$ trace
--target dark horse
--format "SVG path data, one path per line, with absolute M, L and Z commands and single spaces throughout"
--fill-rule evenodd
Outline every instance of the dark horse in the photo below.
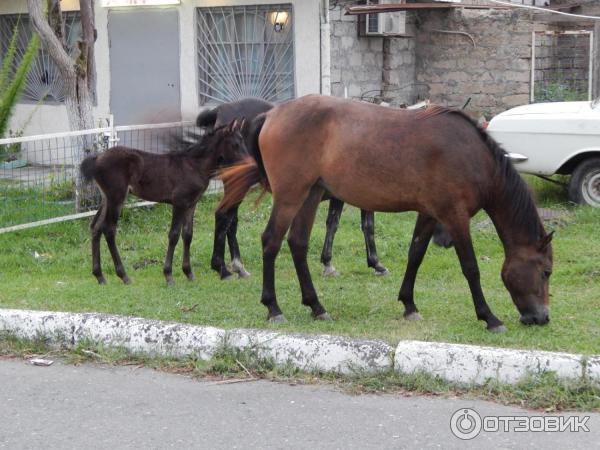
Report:
M 310 233 L 318 204 L 325 190 L 349 203 L 368 210 L 395 212 L 413 210 L 419 212 L 409 252 L 407 267 L 399 296 L 405 307 L 404 316 L 408 319 L 420 319 L 413 297 L 415 279 L 437 220 L 448 230 L 470 288 L 477 318 L 486 321 L 489 331 L 504 331 L 504 326 L 487 305 L 480 284 L 480 276 L 469 230 L 470 218 L 483 208 L 493 221 L 505 250 L 502 278 L 525 324 L 546 324 L 549 320 L 549 279 L 552 268 L 551 234 L 546 234 L 527 186 L 496 142 L 464 113 L 436 106 L 420 111 L 397 110 L 336 98 L 310 95 L 278 106 L 253 121 L 252 132 L 255 137 L 249 148 L 252 158 L 221 173 L 229 195 L 224 197 L 220 208 L 239 202 L 253 183 L 260 181 L 271 190 L 273 197 L 271 216 L 262 238 L 263 250 L 263 289 L 261 302 L 268 308 L 268 318 L 273 321 L 285 320 L 276 300 L 274 285 L 274 264 L 284 236 L 290 227 L 288 240 L 302 292 L 302 303 L 310 308 L 315 319 L 330 319 L 313 286 L 306 258 Z
M 213 252 L 211 263 L 212 268 L 224 278 L 231 276 L 224 263 L 225 239 L 226 235 L 229 244 L 232 263 L 231 269 L 243 277 L 249 275 L 242 264 L 236 236 L 238 219 L 238 203 L 227 210 L 218 210 L 215 214 L 215 234 Z M 260 114 L 271 110 L 276 105 L 257 98 L 247 98 L 234 102 L 222 104 L 213 109 L 202 112 L 197 118 L 196 125 L 205 128 L 217 127 L 236 119 L 243 119 L 252 120 Z M 323 200 L 330 199 L 329 208 L 326 224 L 326 235 L 321 255 L 321 261 L 324 266 L 323 275 L 328 276 L 333 276 L 338 273 L 331 262 L 333 241 L 339 224 L 344 202 L 334 197 L 326 196 Z M 361 210 L 361 228 L 364 235 L 367 257 L 367 265 L 375 270 L 375 274 L 383 275 L 389 272 L 380 262 L 377 253 L 374 237 L 374 215 L 372 211 Z
M 244 123 L 232 122 L 232 124 L 218 128 L 203 136 L 190 135 L 198 141 L 186 144 L 184 140 L 177 143 L 186 148 L 164 154 L 155 154 L 120 146 L 112 148 L 103 153 L 88 156 L 81 164 L 81 172 L 85 180 L 95 180 L 102 193 L 102 203 L 91 223 L 93 273 L 101 285 L 106 283 L 101 267 L 100 256 L 100 238 L 104 234 L 118 275 L 127 285 L 130 281 L 122 264 L 115 240 L 117 224 L 122 207 L 129 190 L 138 197 L 150 201 L 173 204 L 173 213 L 166 257 L 163 270 L 167 283 L 173 284 L 172 263 L 174 251 L 181 233 L 184 245 L 182 270 L 190 281 L 194 279 L 190 261 L 190 249 L 193 233 L 193 219 L 196 205 L 208 186 L 210 179 L 221 166 L 233 164 L 248 153 L 240 130 Z

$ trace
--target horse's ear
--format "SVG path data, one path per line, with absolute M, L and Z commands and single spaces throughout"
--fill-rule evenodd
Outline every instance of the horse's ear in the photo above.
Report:
M 537 244 L 539 251 L 542 251 L 546 249 L 551 242 L 555 231 L 553 230 L 545 236 L 539 240 Z

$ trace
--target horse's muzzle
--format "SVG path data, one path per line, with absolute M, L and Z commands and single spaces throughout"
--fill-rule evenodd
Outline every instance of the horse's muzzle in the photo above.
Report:
M 521 323 L 525 325 L 545 325 L 550 321 L 550 317 L 549 313 L 548 308 L 540 308 L 539 310 L 533 313 L 522 314 L 520 318 Z

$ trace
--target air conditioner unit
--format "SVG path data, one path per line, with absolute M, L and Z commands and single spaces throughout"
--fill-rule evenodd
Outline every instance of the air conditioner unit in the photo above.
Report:
M 359 16 L 359 35 L 364 36 L 404 35 L 406 32 L 406 11 L 393 12 L 374 14 L 368 14 Z M 406 2 L 403 0 L 367 0 L 366 5 L 372 4 L 373 5 L 381 3 L 394 3 L 401 4 Z

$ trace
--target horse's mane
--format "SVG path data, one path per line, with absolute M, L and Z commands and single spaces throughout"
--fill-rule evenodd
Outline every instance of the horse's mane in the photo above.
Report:
M 464 112 L 437 105 L 432 105 L 415 113 L 417 120 L 426 120 L 440 115 L 449 114 L 461 117 L 475 128 L 493 156 L 496 166 L 495 180 L 500 190 L 500 195 L 504 203 L 513 205 L 510 221 L 514 226 L 526 231 L 530 240 L 534 242 L 545 236 L 545 232 L 535 205 L 530 189 L 514 167 L 506 152 L 480 125 Z M 492 203 L 493 198 L 487 200 Z
M 200 133 L 193 131 L 186 131 L 183 135 L 175 134 L 171 134 L 169 145 L 170 153 L 175 155 L 180 154 L 198 157 L 206 157 L 213 149 L 211 143 L 212 139 L 218 131 L 227 126 L 227 124 L 213 129 L 209 129 L 206 133 Z

